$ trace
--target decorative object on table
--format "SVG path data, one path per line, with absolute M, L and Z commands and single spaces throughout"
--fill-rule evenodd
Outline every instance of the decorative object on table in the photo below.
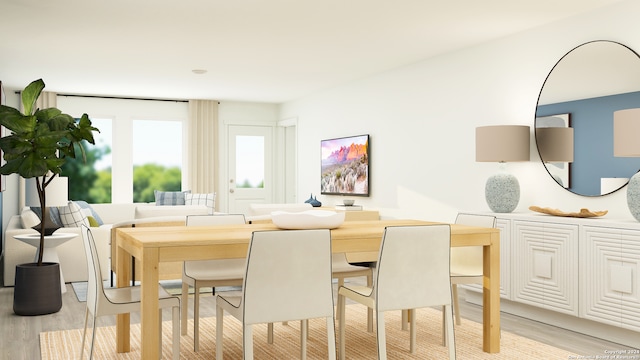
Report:
M 44 221 L 44 235 L 49 236 L 64 225 L 54 221 L 53 211 L 59 211 L 58 207 L 68 206 L 68 178 L 57 176 L 52 178 L 47 187 L 46 205 L 41 208 L 40 195 L 37 186 L 37 178 L 28 178 L 25 182 L 25 204 L 37 212 L 39 211 L 41 221 Z M 32 228 L 40 233 L 42 227 L 41 222 Z
M 529 147 L 530 141 L 529 126 L 513 125 L 502 125 L 498 126 L 486 126 L 476 128 L 476 162 L 497 162 L 501 164 L 499 173 L 488 178 L 485 187 L 485 197 L 488 205 L 493 212 L 500 213 L 512 212 L 517 207 L 520 196 L 520 189 L 518 180 L 514 175 L 507 173 L 504 169 L 504 162 L 529 161 Z
M 59 264 L 43 262 L 43 253 L 47 212 L 47 189 L 61 171 L 67 157 L 75 158 L 77 147 L 85 160 L 85 151 L 81 143 L 84 139 L 91 144 L 95 144 L 93 133 L 97 128 L 93 127 L 87 114 L 83 114 L 78 123 L 72 116 L 62 113 L 58 108 L 37 109 L 36 102 L 46 84 L 40 79 L 30 83 L 21 93 L 23 113 L 12 107 L 0 106 L 0 124 L 9 130 L 10 135 L 0 138 L 0 148 L 3 152 L 3 158 L 6 162 L 0 169 L 0 174 L 4 175 L 17 174 L 26 179 L 34 178 L 40 205 L 45 221 L 41 221 L 37 261 L 28 269 L 36 269 L 37 272 L 22 273 L 22 269 L 17 266 L 14 294 L 14 312 L 19 315 L 38 315 L 56 312 L 62 307 L 60 286 L 49 286 L 52 281 L 60 280 Z
M 305 203 L 309 203 L 310 204 L 314 207 L 319 207 L 323 204 L 321 202 L 316 199 L 313 195 L 314 194 L 311 194 L 309 199 L 306 200 Z
M 640 157 L 640 141 L 638 141 L 638 134 L 640 134 L 640 108 L 629 109 L 614 111 L 614 157 Z M 627 202 L 630 212 L 636 220 L 640 221 L 640 176 L 637 171 L 629 180 L 627 187 Z
M 344 206 L 353 206 L 355 202 L 355 200 L 351 199 L 344 199 L 343 202 Z
M 344 221 L 345 216 L 344 212 L 339 212 L 324 210 L 309 210 L 305 211 L 299 212 L 272 211 L 272 221 L 278 228 L 285 229 L 315 229 L 326 228 L 331 229 L 338 228 Z
M 608 212 L 607 210 L 601 211 L 592 211 L 586 208 L 581 208 L 579 212 L 565 212 L 557 209 L 549 208 L 544 208 L 536 206 L 530 206 L 529 209 L 530 210 L 537 212 L 555 216 L 585 218 L 605 216 Z
M 558 127 L 552 126 L 540 127 L 539 120 L 543 118 L 537 118 L 535 133 L 537 147 L 541 160 L 545 165 L 546 170 L 558 184 L 565 188 L 570 188 L 569 175 L 569 163 L 573 162 L 574 154 L 574 129 L 571 127 Z M 564 114 L 568 120 L 569 114 Z

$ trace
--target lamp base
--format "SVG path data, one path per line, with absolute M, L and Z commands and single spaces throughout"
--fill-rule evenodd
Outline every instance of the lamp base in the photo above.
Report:
M 632 176 L 629 180 L 627 187 L 627 201 L 628 207 L 631 213 L 636 220 L 640 221 L 640 172 Z
M 513 211 L 517 206 L 519 201 L 520 193 L 519 183 L 517 179 L 514 175 L 506 173 L 499 173 L 488 178 L 485 187 L 485 197 L 488 205 L 491 210 L 496 213 L 508 213 Z

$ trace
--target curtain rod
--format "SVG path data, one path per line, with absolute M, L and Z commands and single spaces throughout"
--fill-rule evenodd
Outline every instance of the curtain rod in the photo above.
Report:
M 57 93 L 56 96 L 74 97 L 97 98 L 111 99 L 134 100 L 154 101 L 177 102 L 188 102 L 188 100 L 166 99 L 141 98 L 127 97 L 110 96 L 90 95 L 68 94 Z M 22 91 L 15 91 L 15 94 L 20 95 Z
M 175 102 L 182 102 L 186 103 L 190 100 L 167 99 L 140 98 L 130 97 L 107 96 L 91 95 L 67 94 L 59 94 L 59 93 L 55 95 L 57 96 L 74 97 L 97 98 L 111 99 L 134 100 L 154 101 Z M 15 91 L 15 94 L 21 95 L 21 91 Z M 220 104 L 220 101 L 217 102 Z
M 74 97 L 98 98 L 111 99 L 134 100 L 156 101 L 175 102 L 188 102 L 188 100 L 166 99 L 141 98 L 127 97 L 110 96 L 88 95 L 66 94 L 57 94 L 57 96 Z

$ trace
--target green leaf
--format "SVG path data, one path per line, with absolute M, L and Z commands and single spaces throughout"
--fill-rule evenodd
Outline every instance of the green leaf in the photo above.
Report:
M 0 124 L 8 129 L 13 132 L 19 132 L 19 133 L 31 131 L 35 128 L 37 120 L 34 116 L 25 116 L 21 114 L 18 110 L 10 107 L 4 106 L 0 106 Z
M 24 110 L 24 115 L 29 115 L 33 114 L 34 108 L 37 100 L 45 86 L 45 84 L 41 78 L 30 83 L 24 90 L 21 94 L 22 102 Z

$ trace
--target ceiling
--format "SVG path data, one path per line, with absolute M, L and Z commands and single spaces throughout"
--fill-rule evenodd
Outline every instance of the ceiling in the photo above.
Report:
M 180 0 L 111 0 L 107 1 L 67 0 L 0 0 L 0 79 L 6 89 L 21 89 L 34 79 L 41 78 L 47 83 L 46 90 L 62 93 L 130 97 L 182 99 L 211 99 L 282 103 L 364 77 L 505 36 L 617 2 L 622 0 L 448 0 Z M 193 74 L 196 69 L 208 70 L 203 74 Z

